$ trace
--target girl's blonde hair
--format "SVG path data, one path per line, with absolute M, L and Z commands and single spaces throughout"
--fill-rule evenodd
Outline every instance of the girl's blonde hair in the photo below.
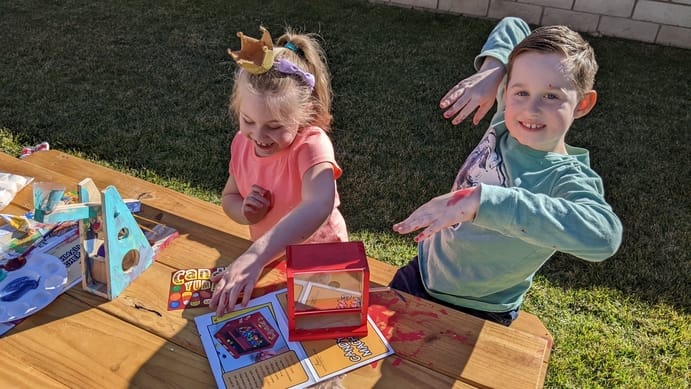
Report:
M 311 73 L 315 78 L 315 83 L 313 91 L 298 75 L 286 74 L 278 71 L 275 66 L 265 73 L 256 75 L 240 68 L 236 71 L 233 89 L 230 99 L 229 110 L 232 115 L 237 118 L 243 93 L 251 93 L 264 96 L 272 113 L 282 120 L 293 120 L 298 122 L 301 127 L 311 125 L 317 126 L 329 132 L 332 120 L 331 109 L 332 97 L 331 80 L 326 61 L 326 57 L 314 34 L 302 34 L 296 33 L 288 27 L 285 33 L 277 39 L 274 49 L 275 60 L 286 59 L 293 63 L 303 71 Z M 289 43 L 291 48 L 284 47 Z

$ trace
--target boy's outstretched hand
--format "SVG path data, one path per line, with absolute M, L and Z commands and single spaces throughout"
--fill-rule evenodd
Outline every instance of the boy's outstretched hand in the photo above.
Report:
M 251 188 L 251 192 L 243 199 L 242 210 L 243 214 L 250 224 L 254 224 L 262 220 L 271 208 L 272 204 L 272 196 L 271 192 L 255 184 Z
M 482 66 L 478 72 L 471 76 L 461 81 L 447 92 L 440 102 L 440 108 L 444 110 L 443 116 L 447 119 L 452 119 L 451 123 L 455 126 L 459 124 L 474 111 L 476 110 L 473 120 L 473 124 L 477 125 L 492 107 L 495 101 L 499 86 L 506 72 L 503 64 L 499 61 L 492 57 L 486 57 Z
M 414 211 L 408 218 L 401 222 L 394 225 L 393 230 L 401 234 L 405 234 L 422 228 L 426 228 L 414 238 L 417 243 L 429 237 L 433 234 L 445 228 L 458 223 L 470 221 L 474 219 L 480 204 L 480 197 L 481 187 L 466 188 L 436 197 Z

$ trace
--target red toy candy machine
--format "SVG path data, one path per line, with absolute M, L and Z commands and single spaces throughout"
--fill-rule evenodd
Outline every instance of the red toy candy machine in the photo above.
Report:
M 293 245 L 286 247 L 287 264 L 288 312 L 289 338 L 292 341 L 296 341 L 345 337 L 361 337 L 367 335 L 367 311 L 369 303 L 369 269 L 363 243 L 358 241 Z

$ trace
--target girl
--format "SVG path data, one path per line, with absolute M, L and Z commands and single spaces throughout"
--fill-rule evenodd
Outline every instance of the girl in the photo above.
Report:
M 340 203 L 335 181 L 343 173 L 335 160 L 333 147 L 327 134 L 332 118 L 330 111 L 332 94 L 329 74 L 322 49 L 312 36 L 294 33 L 289 30 L 278 39 L 274 48 L 268 31 L 260 26 L 263 35 L 260 41 L 237 33 L 241 40 L 241 51 L 228 51 L 231 56 L 240 66 L 236 73 L 233 91 L 230 100 L 230 112 L 238 120 L 239 130 L 232 141 L 229 177 L 222 193 L 222 206 L 226 214 L 236 222 L 249 225 L 253 244 L 221 273 L 211 280 L 216 284 L 210 307 L 219 315 L 232 311 L 240 294 L 243 293 L 242 306 L 246 305 L 264 267 L 282 254 L 289 244 L 348 240 L 345 222 L 337 207 Z

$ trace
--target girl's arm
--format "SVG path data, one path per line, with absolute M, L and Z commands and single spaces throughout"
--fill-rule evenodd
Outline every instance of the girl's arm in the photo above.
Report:
M 227 267 L 225 271 L 217 276 L 212 280 L 216 285 L 210 307 L 216 309 L 217 316 L 232 311 L 239 296 L 243 294 L 242 304 L 246 305 L 251 297 L 251 293 L 262 272 L 263 268 L 278 256 L 283 253 L 287 245 L 300 243 L 308 238 L 327 220 L 333 209 L 336 191 L 335 180 L 332 165 L 328 162 L 322 162 L 308 169 L 303 176 L 302 187 L 302 201 L 273 227 L 258 239 L 241 255 Z
M 231 173 L 222 192 L 221 204 L 224 211 L 233 221 L 242 224 L 250 224 L 249 222 L 242 212 L 243 198 L 240 194 L 233 176 Z
M 267 190 L 257 185 L 252 185 L 250 193 L 244 198 L 240 194 L 232 174 L 231 174 L 222 193 L 221 201 L 224 212 L 234 221 L 241 224 L 255 224 L 264 218 L 272 206 L 272 194 Z

